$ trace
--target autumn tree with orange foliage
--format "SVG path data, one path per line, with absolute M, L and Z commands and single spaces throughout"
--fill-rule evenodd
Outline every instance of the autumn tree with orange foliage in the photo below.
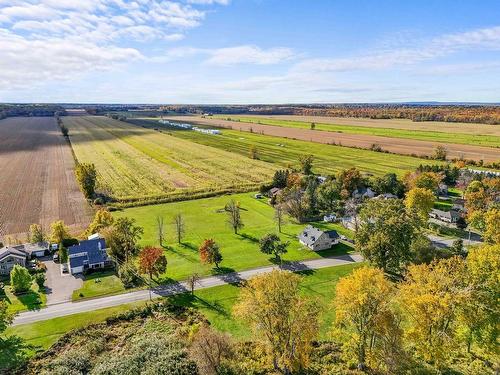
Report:
M 152 280 L 153 276 L 158 276 L 166 271 L 167 264 L 167 260 L 161 248 L 147 246 L 142 249 L 139 254 L 139 268 L 140 272 L 149 275 L 150 280 Z
M 223 258 L 220 249 L 219 245 L 212 239 L 205 239 L 199 249 L 200 258 L 203 263 L 210 264 L 215 264 L 216 268 L 219 268 L 219 264 Z

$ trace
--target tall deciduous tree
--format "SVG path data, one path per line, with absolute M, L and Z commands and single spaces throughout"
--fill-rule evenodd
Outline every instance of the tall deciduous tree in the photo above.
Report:
M 367 352 L 372 347 L 371 343 L 376 339 L 377 334 L 383 331 L 383 321 L 387 316 L 392 314 L 389 307 L 393 290 L 391 283 L 384 278 L 384 273 L 378 269 L 366 267 L 354 270 L 352 274 L 341 279 L 337 284 L 334 303 L 336 316 L 334 332 L 344 339 L 347 335 L 347 345 L 356 348 L 356 355 L 359 369 L 365 369 Z
M 135 225 L 135 219 L 123 217 L 116 220 L 111 228 L 104 234 L 109 251 L 109 254 L 119 262 L 128 261 L 137 251 L 137 242 L 141 237 L 143 233 L 143 228 Z
M 408 190 L 410 190 L 416 187 L 418 188 L 422 188 L 430 190 L 434 192 L 437 191 L 439 184 L 442 180 L 442 176 L 437 173 L 433 172 L 415 172 L 406 174 L 404 178 L 404 182 Z
M 163 216 L 157 215 L 156 218 L 156 228 L 158 241 L 160 246 L 163 246 L 163 243 L 165 235 L 165 229 L 164 220 Z
M 155 247 L 147 246 L 142 249 L 139 254 L 139 268 L 140 272 L 148 275 L 152 282 L 153 276 L 157 277 L 166 271 L 167 263 L 167 259 L 163 253 L 163 249 Z
M 486 212 L 484 216 L 485 228 L 484 237 L 485 241 L 491 244 L 500 244 L 500 207 L 492 207 Z
M 107 210 L 101 207 L 95 214 L 93 220 L 87 229 L 86 234 L 89 235 L 97 233 L 102 230 L 111 226 L 114 222 L 114 218 L 111 213 Z
M 216 268 L 219 268 L 219 264 L 223 258 L 220 249 L 219 245 L 212 239 L 206 239 L 202 244 L 199 249 L 200 258 L 203 263 L 211 264 L 215 264 Z
M 86 198 L 89 199 L 93 197 L 95 193 L 95 188 L 97 181 L 97 172 L 94 164 L 84 163 L 78 163 L 76 166 L 75 172 L 77 180 Z
M 8 309 L 8 305 L 5 300 L 0 300 L 0 334 L 2 334 L 8 327 L 12 322 L 13 320 L 13 316 Z
M 16 264 L 11 270 L 10 275 L 10 282 L 13 292 L 17 294 L 24 293 L 30 290 L 32 281 L 32 278 L 28 270 L 24 267 L 20 265 Z
M 340 193 L 343 199 L 349 198 L 355 190 L 363 185 L 363 179 L 359 170 L 354 167 L 352 168 L 341 171 L 337 175 L 337 180 L 340 185 Z
M 434 204 L 435 198 L 434 192 L 428 189 L 415 187 L 410 190 L 406 195 L 404 202 L 407 209 L 411 210 L 415 210 L 425 223 L 427 220 L 428 216 L 432 209 Z
M 181 244 L 183 236 L 185 232 L 185 223 L 182 213 L 177 213 L 179 214 L 175 215 L 173 223 L 174 223 L 175 231 L 176 236 L 178 244 Z
M 70 236 L 69 232 L 62 219 L 51 224 L 51 232 L 50 239 L 53 243 L 57 243 L 60 247 L 61 246 L 64 240 L 71 237 Z
M 241 217 L 239 204 L 234 201 L 235 200 L 230 200 L 227 205 L 226 203 L 225 209 L 227 213 L 227 221 L 228 223 L 232 228 L 235 234 L 237 234 L 239 229 L 243 228 L 244 226 L 243 222 Z
M 37 224 L 31 224 L 29 230 L 29 242 L 36 243 L 45 241 L 45 234 L 43 230 L 41 225 Z
M 274 369 L 285 374 L 289 374 L 304 367 L 308 362 L 312 342 L 317 336 L 319 327 L 318 320 L 318 308 L 315 302 L 302 296 L 299 289 L 300 277 L 292 272 L 275 270 L 269 273 L 253 277 L 241 291 L 238 302 L 234 307 L 234 313 L 236 317 L 250 324 L 256 336 L 261 339 L 272 357 Z
M 282 242 L 280 238 L 276 234 L 270 233 L 261 238 L 259 242 L 260 252 L 267 254 L 272 254 L 275 256 L 275 260 L 279 262 L 281 261 L 281 256 L 287 252 L 287 248 L 290 242 Z
M 401 285 L 399 289 L 399 299 L 402 310 L 406 317 L 405 336 L 408 343 L 424 360 L 435 363 L 439 367 L 446 363 L 451 355 L 455 343 L 457 316 L 460 306 L 469 298 L 469 293 L 464 287 L 464 279 L 466 274 L 465 261 L 460 257 L 454 257 L 447 259 L 435 260 L 431 264 L 413 265 L 409 266 L 405 281 Z
M 285 221 L 285 211 L 282 204 L 276 204 L 274 207 L 274 219 L 276 223 L 278 228 L 278 232 L 281 233 L 282 231 L 282 226 L 284 225 Z
M 404 269 L 414 258 L 414 254 L 411 251 L 411 245 L 417 239 L 420 234 L 420 229 L 421 221 L 415 213 L 409 212 L 406 209 L 402 201 L 393 199 L 386 200 L 370 200 L 364 204 L 360 212 L 359 216 L 361 224 L 356 233 L 356 247 L 363 255 L 367 259 L 375 266 L 394 276 L 401 276 Z
M 500 320 L 500 306 L 498 302 L 498 296 L 500 296 L 500 283 L 499 279 L 500 271 L 500 244 L 494 245 L 484 245 L 478 248 L 471 249 L 467 257 L 466 265 L 467 269 L 466 276 L 467 287 L 470 291 L 470 295 L 463 302 L 460 306 L 460 321 L 462 329 L 462 335 L 466 344 L 468 353 L 472 351 L 475 343 L 477 349 L 490 354 L 494 354 L 498 349 L 498 344 L 499 330 L 498 323 Z
M 303 155 L 299 156 L 299 162 L 301 166 L 301 170 L 303 174 L 308 175 L 309 175 L 313 174 L 312 167 L 313 169 L 314 156 L 310 154 L 308 155 Z

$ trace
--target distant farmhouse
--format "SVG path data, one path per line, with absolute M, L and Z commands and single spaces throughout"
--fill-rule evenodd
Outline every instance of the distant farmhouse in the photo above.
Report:
M 460 213 L 456 211 L 452 210 L 448 211 L 444 211 L 436 209 L 432 209 L 432 210 L 429 214 L 430 217 L 444 222 L 451 223 L 456 223 L 460 217 Z
M 106 251 L 105 239 L 101 238 L 96 235 L 93 235 L 87 240 L 82 241 L 77 245 L 72 246 L 68 248 L 69 268 L 71 274 L 83 273 L 85 271 L 95 269 L 101 269 L 113 265 L 113 261 L 109 257 Z
M 18 245 L 4 247 L 0 249 L 0 274 L 5 275 L 9 274 L 14 265 L 18 264 L 25 267 L 27 260 L 43 256 L 49 254 L 49 243 L 45 242 L 41 242 L 39 243 L 29 243 Z
M 335 230 L 323 231 L 317 228 L 313 227 L 309 225 L 304 230 L 299 236 L 299 242 L 303 245 L 314 251 L 326 250 L 339 243 L 340 238 L 338 234 Z
M 359 188 L 353 191 L 352 197 L 355 198 L 359 199 L 360 198 L 373 198 L 377 195 L 376 194 L 372 189 L 368 188 Z

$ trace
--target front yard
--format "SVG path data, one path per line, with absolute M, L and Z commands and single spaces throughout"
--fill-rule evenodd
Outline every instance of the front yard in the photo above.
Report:
M 80 289 L 78 289 L 73 292 L 72 299 L 74 301 L 82 299 L 98 297 L 103 295 L 118 294 L 123 292 L 126 290 L 121 281 L 114 271 L 104 271 L 102 272 L 96 272 L 84 276 L 83 285 Z
M 25 294 L 19 295 L 14 295 L 11 289 L 9 279 L 4 279 L 0 281 L 4 284 L 4 288 L 0 290 L 0 299 L 3 300 L 7 303 L 9 311 L 13 313 L 16 313 L 27 310 L 35 310 L 45 306 L 47 298 L 45 292 L 46 291 L 39 291 L 38 285 L 34 282 L 32 284 L 31 290 Z

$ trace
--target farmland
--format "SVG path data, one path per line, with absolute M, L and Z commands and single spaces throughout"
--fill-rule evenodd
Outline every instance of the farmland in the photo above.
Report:
M 237 121 L 231 121 L 214 118 L 206 118 L 199 116 L 174 116 L 166 118 L 173 120 L 187 122 L 198 125 L 213 126 L 258 133 L 275 136 L 302 140 L 326 144 L 340 144 L 351 147 L 370 148 L 374 144 L 379 146 L 384 150 L 394 153 L 408 155 L 428 156 L 433 154 L 436 146 L 441 145 L 447 149 L 449 157 L 489 161 L 497 161 L 500 157 L 500 152 L 497 148 L 471 145 L 465 145 L 439 142 L 431 137 L 432 140 L 419 140 L 411 138 L 394 138 L 386 136 L 367 134 L 352 134 L 345 132 L 337 132 L 321 130 L 312 130 L 308 128 L 287 127 Z M 395 132 L 395 129 L 389 129 L 385 132 Z M 363 131 L 372 131 L 372 128 Z
M 310 129 L 311 123 L 315 123 L 315 129 L 333 132 L 370 135 L 448 143 L 485 146 L 490 147 L 500 147 L 500 128 L 494 125 L 474 124 L 455 124 L 440 122 L 422 125 L 411 121 L 393 120 L 349 119 L 335 119 L 298 116 L 271 117 L 267 116 L 229 116 L 221 115 L 215 117 L 223 119 L 230 119 L 236 121 L 302 129 Z
M 202 193 L 249 190 L 270 179 L 275 169 L 272 165 L 218 149 L 197 144 L 151 130 L 103 117 L 93 116 L 68 117 L 63 120 L 65 125 L 69 128 L 73 149 L 79 161 L 95 164 L 98 174 L 99 189 L 123 204 L 149 203 L 153 201 L 192 197 Z
M 440 164 L 438 161 L 426 161 L 415 157 L 376 152 L 367 150 L 344 147 L 290 139 L 234 130 L 223 130 L 223 134 L 216 137 L 207 136 L 196 132 L 179 130 L 174 128 L 169 128 L 168 132 L 173 136 L 216 148 L 218 148 L 242 155 L 247 155 L 252 146 L 256 146 L 258 157 L 263 161 L 276 164 L 281 168 L 299 167 L 298 160 L 300 155 L 307 154 L 313 154 L 315 158 L 314 165 L 314 172 L 324 174 L 333 174 L 344 169 L 355 167 L 364 172 L 380 176 L 386 173 L 392 172 L 401 176 L 408 171 L 412 171 L 421 164 Z
M 75 231 L 79 230 L 88 224 L 90 215 L 88 206 L 76 183 L 73 170 L 74 162 L 70 148 L 58 128 L 53 117 L 14 117 L 0 121 L 0 162 L 1 168 L 0 191 L 0 236 L 13 235 L 26 232 L 31 223 L 40 223 L 47 230 L 51 222 L 56 220 L 61 219 Z M 24 239 L 24 235 L 18 239 Z
M 164 244 L 168 265 L 165 277 L 180 280 L 184 279 L 195 272 L 206 275 L 214 271 L 211 265 L 201 265 L 198 248 L 205 238 L 213 238 L 220 246 L 224 259 L 221 266 L 225 272 L 250 268 L 272 264 L 272 260 L 269 255 L 263 254 L 259 251 L 258 241 L 261 237 L 270 232 L 276 232 L 276 225 L 273 219 L 274 209 L 263 199 L 254 199 L 251 193 L 241 194 L 157 205 L 131 208 L 115 213 L 116 217 L 128 217 L 136 219 L 138 225 L 144 228 L 144 235 L 139 244 L 144 245 L 158 245 L 156 226 L 156 216 L 164 217 L 166 225 L 166 240 Z M 334 247 L 331 251 L 313 252 L 302 247 L 297 240 L 297 236 L 305 225 L 295 224 L 290 221 L 283 227 L 282 239 L 291 242 L 287 252 L 282 259 L 289 261 L 316 258 L 343 253 L 350 250 L 348 246 L 341 244 Z M 245 226 L 237 236 L 228 224 L 224 206 L 231 198 L 240 203 L 243 222 Z M 185 237 L 182 244 L 178 244 L 174 235 L 173 216 L 181 212 L 185 222 Z M 335 228 L 340 232 L 350 236 L 350 232 L 335 224 L 328 224 L 327 228 Z M 318 227 L 325 227 L 324 223 L 318 223 Z

